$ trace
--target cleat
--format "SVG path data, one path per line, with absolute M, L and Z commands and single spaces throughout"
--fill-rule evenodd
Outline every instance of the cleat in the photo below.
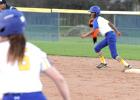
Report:
M 95 67 L 97 67 L 99 69 L 107 67 L 107 64 L 105 63 L 101 63 Z
M 126 66 L 125 65 L 125 69 L 131 69 L 133 67 L 130 65 Z
M 125 67 L 123 71 L 122 69 L 122 72 L 126 72 L 128 70 L 134 68 L 130 65 L 126 66 L 123 67 Z

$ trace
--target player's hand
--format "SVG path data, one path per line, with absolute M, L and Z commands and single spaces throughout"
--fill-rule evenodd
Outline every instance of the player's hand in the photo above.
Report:
M 85 34 L 86 33 L 80 35 L 81 38 L 85 38 Z
M 80 34 L 82 35 L 79 37 L 84 38 L 91 36 L 91 32 L 87 32 L 87 33 Z
M 121 32 L 117 32 L 117 36 L 121 36 L 122 33 Z

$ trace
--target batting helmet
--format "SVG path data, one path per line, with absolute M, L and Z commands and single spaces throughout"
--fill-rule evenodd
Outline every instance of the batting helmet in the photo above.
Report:
M 0 12 L 0 36 L 6 36 L 16 34 L 23 34 L 25 29 L 26 24 L 26 20 L 22 12 L 15 10 L 4 10 Z
M 100 14 L 100 7 L 98 6 L 91 6 L 89 12 L 94 13 L 96 13 L 97 16 L 101 15 Z
M 6 0 L 0 0 L 0 4 L 6 4 Z

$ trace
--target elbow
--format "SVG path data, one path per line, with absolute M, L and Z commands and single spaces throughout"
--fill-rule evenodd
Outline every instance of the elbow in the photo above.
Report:
M 108 24 L 112 29 L 113 24 L 110 22 Z
M 60 74 L 60 75 L 55 78 L 56 81 L 60 83 L 64 83 L 65 81 L 64 77 Z

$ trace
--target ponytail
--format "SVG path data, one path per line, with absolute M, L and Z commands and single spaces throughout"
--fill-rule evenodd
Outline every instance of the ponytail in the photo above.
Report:
M 10 47 L 8 53 L 8 57 L 7 61 L 11 63 L 13 63 L 17 60 L 18 61 L 22 61 L 24 56 L 26 41 L 26 40 L 23 34 L 20 34 L 16 35 L 12 35 L 8 36 L 9 41 L 10 43 Z

